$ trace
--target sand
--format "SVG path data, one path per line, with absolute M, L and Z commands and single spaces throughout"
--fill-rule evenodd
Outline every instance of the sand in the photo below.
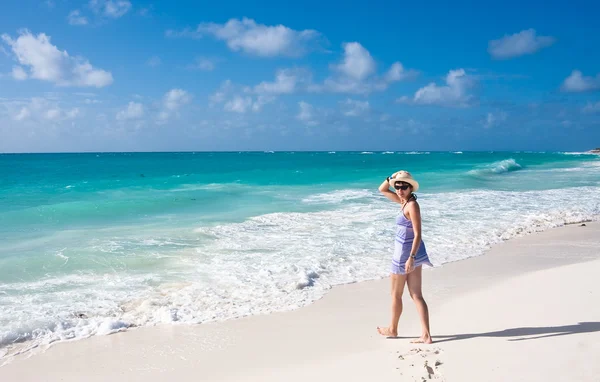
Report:
M 600 381 L 600 254 L 600 223 L 586 223 L 553 229 L 502 243 L 493 247 L 485 255 L 424 270 L 424 294 L 430 308 L 432 333 L 435 341 L 432 345 L 413 345 L 408 340 L 421 334 L 415 309 L 406 292 L 398 339 L 387 339 L 376 333 L 376 326 L 389 324 L 389 279 L 378 280 L 335 287 L 322 299 L 309 306 L 294 311 L 199 325 L 168 325 L 131 330 L 123 333 L 58 344 L 43 352 L 18 357 L 0 369 L 0 381 L 162 381 L 168 378 L 173 381 L 392 381 Z

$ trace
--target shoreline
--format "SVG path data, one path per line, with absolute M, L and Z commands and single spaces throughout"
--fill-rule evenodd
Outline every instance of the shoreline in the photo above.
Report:
M 75 343 L 79 341 L 85 341 L 98 336 L 107 336 L 125 333 L 137 330 L 151 328 L 167 326 L 173 326 L 178 327 L 184 325 L 194 326 L 198 325 L 219 324 L 228 322 L 234 320 L 247 319 L 253 317 L 258 317 L 267 315 L 293 312 L 300 309 L 304 309 L 324 298 L 334 289 L 350 285 L 381 281 L 389 279 L 389 276 L 381 276 L 369 279 L 333 285 L 329 289 L 324 295 L 301 306 L 295 308 L 243 316 L 230 318 L 220 321 L 212 321 L 196 324 L 181 322 L 161 323 L 153 325 L 143 325 L 139 326 L 135 325 L 121 327 L 113 332 L 104 334 L 96 334 L 85 337 L 77 337 L 72 339 L 58 340 L 52 342 L 48 344 L 36 345 L 32 347 L 27 347 L 28 341 L 19 344 L 24 347 L 14 352 L 8 352 L 8 356 L 4 359 L 0 358 L 0 369 L 4 366 L 10 363 L 15 359 L 32 357 L 42 353 L 60 344 Z M 600 220 L 587 219 L 576 222 L 567 222 L 560 226 L 556 227 L 544 228 L 540 231 L 533 231 L 508 238 L 496 243 L 490 244 L 488 248 L 483 250 L 481 254 L 470 257 L 454 260 L 432 267 L 425 267 L 425 272 L 444 267 L 450 264 L 458 263 L 487 255 L 490 250 L 497 246 L 505 244 L 507 242 L 559 228 L 579 225 L 596 222 L 600 225 Z
M 105 336 L 96 336 L 79 340 L 54 343 L 48 349 L 15 356 L 13 360 L 0 368 L 0 378 L 10 380 L 94 380 L 88 373 L 103 376 L 99 380 L 158 380 L 165 370 L 176 374 L 184 380 L 192 380 L 198 374 L 211 380 L 265 380 L 264 374 L 273 369 L 296 369 L 303 365 L 317 371 L 327 367 L 322 360 L 352 365 L 349 359 L 371 360 L 364 367 L 372 371 L 383 367 L 392 374 L 398 370 L 388 368 L 389 359 L 383 350 L 390 342 L 405 348 L 411 347 L 406 340 L 395 341 L 385 340 L 375 333 L 375 327 L 389 321 L 389 277 L 379 279 L 335 286 L 321 299 L 299 309 L 198 325 L 161 325 L 137 328 Z M 511 239 L 494 245 L 482 255 L 448 263 L 424 271 L 424 294 L 430 306 L 433 338 L 436 342 L 438 314 L 446 309 L 449 302 L 458 300 L 482 288 L 489 289 L 512 280 L 565 267 L 599 259 L 600 238 L 600 222 L 584 222 L 562 226 Z M 399 326 L 399 336 L 418 335 L 419 329 L 414 306 L 405 292 L 405 309 Z M 235 369 L 226 364 L 232 357 L 237 360 Z M 61 373 L 61 367 L 69 366 L 69 373 Z M 581 253 L 568 256 L 575 249 Z M 435 342 L 428 347 L 438 349 Z M 594 245 L 580 245 L 590 242 Z M 342 330 L 338 330 L 338 320 Z M 349 377 L 359 375 L 354 372 Z

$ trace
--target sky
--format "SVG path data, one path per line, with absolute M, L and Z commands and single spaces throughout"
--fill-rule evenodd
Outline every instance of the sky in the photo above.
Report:
M 600 146 L 600 22 L 600 3 L 590 1 L 504 2 L 459 1 L 447 2 L 384 1 L 358 2 L 209 1 L 110 0 L 3 0 L 0 6 L 0 152 L 177 151 L 305 150 L 476 151 L 482 150 L 583 151 Z

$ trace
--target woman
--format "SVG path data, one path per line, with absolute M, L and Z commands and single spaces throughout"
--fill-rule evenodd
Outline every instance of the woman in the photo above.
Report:
M 379 333 L 388 337 L 398 337 L 398 323 L 403 308 L 402 299 L 405 283 L 408 287 L 410 295 L 416 305 L 422 327 L 422 334 L 420 338 L 412 341 L 414 343 L 432 343 L 429 325 L 429 317 L 428 308 L 422 294 L 422 264 L 433 266 L 429 260 L 425 245 L 421 239 L 421 217 L 416 195 L 412 192 L 418 191 L 419 185 L 407 171 L 399 171 L 386 179 L 379 187 L 380 192 L 392 201 L 400 204 L 402 208 L 396 219 L 395 251 L 392 259 L 391 276 L 392 308 L 392 318 L 390 327 L 376 327 Z M 395 192 L 390 191 L 390 185 L 394 188 Z

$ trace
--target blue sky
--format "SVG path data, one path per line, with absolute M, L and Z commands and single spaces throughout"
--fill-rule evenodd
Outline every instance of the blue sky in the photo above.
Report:
M 600 6 L 591 2 L 550 1 L 543 4 L 510 1 L 494 4 L 473 1 L 439 2 L 292 2 L 85 0 L 6 0 L 0 6 L 0 152 L 236 150 L 553 150 L 578 151 L 600 146 L 600 24 L 596 21 Z

